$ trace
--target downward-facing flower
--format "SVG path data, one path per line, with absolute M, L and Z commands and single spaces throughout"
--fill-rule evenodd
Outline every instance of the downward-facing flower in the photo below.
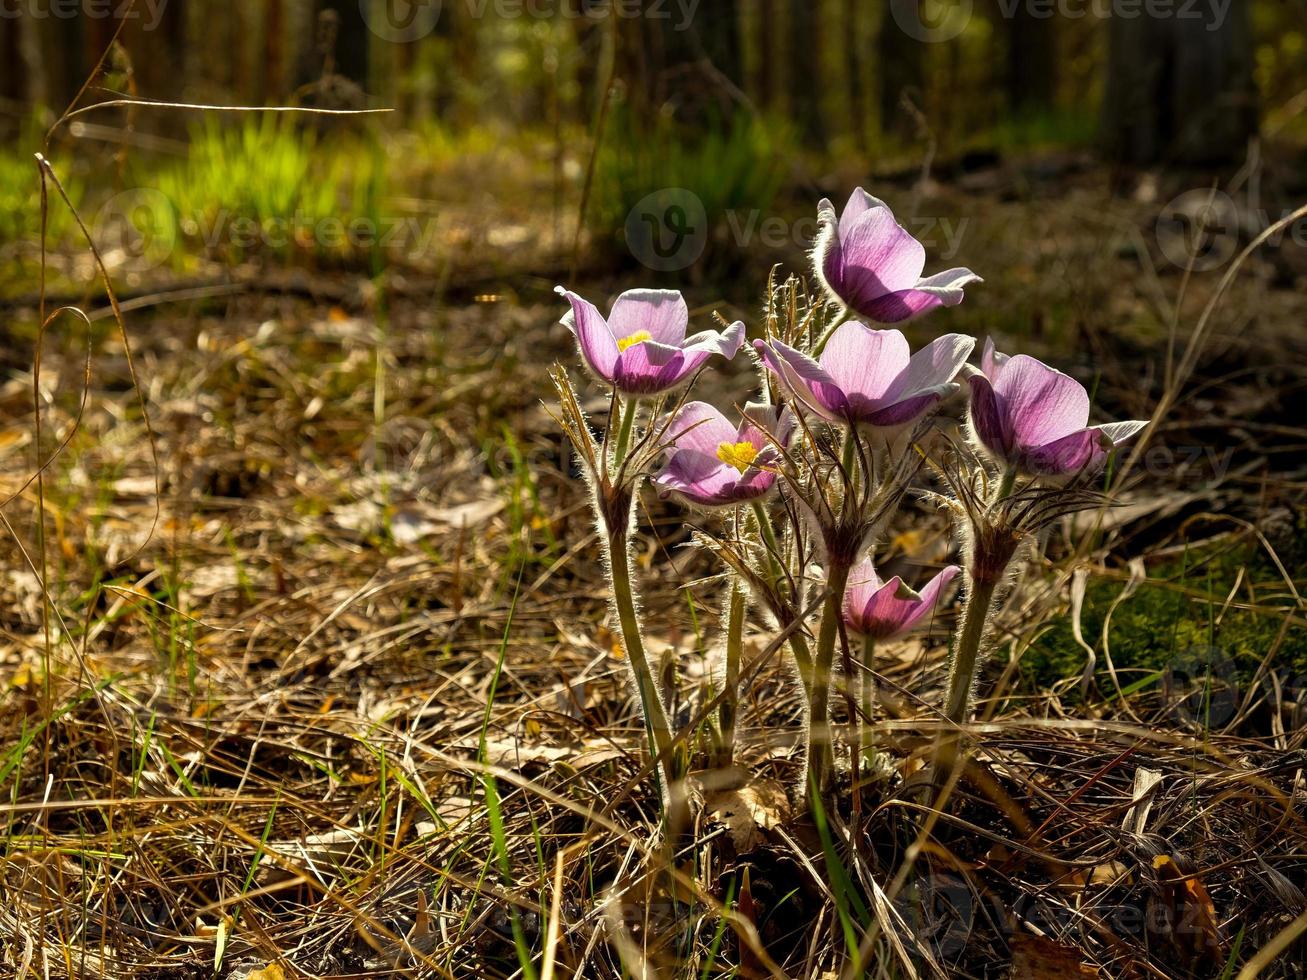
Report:
M 739 321 L 723 331 L 706 330 L 687 338 L 688 309 L 680 292 L 665 290 L 630 290 L 618 296 L 607 319 L 588 301 L 560 286 L 555 290 L 570 302 L 572 309 L 561 321 L 575 334 L 582 358 L 596 376 L 625 394 L 637 396 L 651 395 L 670 390 L 692 375 L 714 354 L 733 359 L 744 341 L 745 326 Z
M 953 380 L 973 349 L 975 339 L 958 333 L 941 336 L 913 355 L 905 336 L 898 330 L 874 330 L 856 321 L 839 326 L 821 353 L 819 362 L 780 342 L 754 342 L 764 362 L 798 401 L 829 421 L 885 427 L 903 426 L 916 420 L 958 387 Z
M 875 640 L 889 640 L 904 634 L 932 615 L 944 589 L 960 571 L 959 566 L 948 566 L 935 576 L 919 593 L 911 590 L 898 575 L 882 583 L 868 557 L 852 569 L 844 596 L 843 615 L 846 625 L 851 631 Z
M 770 490 L 778 476 L 775 467 L 780 455 L 777 446 L 788 447 L 793 428 L 793 418 L 788 411 L 767 405 L 753 404 L 746 407 L 744 418 L 737 427 L 714 407 L 702 402 L 689 402 L 680 409 L 668 427 L 672 453 L 666 466 L 653 480 L 662 493 L 674 496 L 689 504 L 706 507 L 723 507 L 760 498 Z
M 965 285 L 982 280 L 967 268 L 954 268 L 927 278 L 920 278 L 925 266 L 925 248 L 897 222 L 888 205 L 857 188 L 839 217 L 829 199 L 819 202 L 820 230 L 814 253 L 815 272 L 830 294 L 841 304 L 859 314 L 884 324 L 907 320 L 939 306 L 957 306 L 962 300 Z
M 989 339 L 982 354 L 981 369 L 970 374 L 971 399 L 970 422 L 973 437 L 997 462 L 1035 476 L 1062 477 L 1093 470 L 1102 465 L 1111 450 L 1137 434 L 1148 422 L 1132 421 L 1089 426 L 1090 399 L 1084 387 L 1074 379 L 1028 355 L 1007 356 L 997 352 Z

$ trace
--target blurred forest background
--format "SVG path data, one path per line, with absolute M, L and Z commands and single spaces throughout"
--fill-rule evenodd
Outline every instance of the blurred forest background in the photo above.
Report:
M 1104 161 L 1114 192 L 1134 192 L 1137 168 L 1234 174 L 1242 165 L 1280 166 L 1266 185 L 1284 196 L 1251 203 L 1275 214 L 1307 186 L 1297 149 L 1307 136 L 1307 3 L 1303 1 L 1124 0 L 530 0 L 234 0 L 228 4 L 139 0 L 118 31 L 125 3 L 64 4 L 37 0 L 0 19 L 0 101 L 7 138 L 0 154 L 0 244 L 30 240 L 35 230 L 36 192 L 30 156 L 57 112 L 72 101 L 117 33 L 118 41 L 84 102 L 123 96 L 193 103 L 395 109 L 385 117 L 279 120 L 130 109 L 85 114 L 54 135 L 83 149 L 64 162 L 66 178 L 92 208 L 121 189 L 147 185 L 168 195 L 148 229 L 176 266 L 179 240 L 212 257 L 245 258 L 256 246 L 209 235 L 214 211 L 263 223 L 295 213 L 303 222 L 361 214 L 415 231 L 384 262 L 405 258 L 458 278 L 575 266 L 578 216 L 601 264 L 640 250 L 603 247 L 622 238 L 634 207 L 669 188 L 690 188 L 709 221 L 708 274 L 732 271 L 751 229 L 741 214 L 786 214 L 790 198 L 809 214 L 815 190 L 842 197 L 853 184 L 922 176 L 958 181 L 1012 157 L 1041 156 L 1034 180 Z M 317 256 L 377 266 L 375 242 L 334 244 L 308 233 Z M 347 152 L 333 155 L 317 142 L 345 139 Z M 306 250 L 294 243 L 261 249 L 281 256 Z M 794 253 L 805 244 L 802 230 L 783 235 Z M 1286 150 L 1280 157 L 1262 152 L 1259 136 Z

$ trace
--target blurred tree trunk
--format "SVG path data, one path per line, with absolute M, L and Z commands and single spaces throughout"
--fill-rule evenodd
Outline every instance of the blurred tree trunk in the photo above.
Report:
M 702 8 L 699 16 L 693 20 L 689 28 L 697 33 L 702 49 L 702 53 L 716 70 L 737 87 L 743 89 L 743 47 L 741 26 L 742 18 L 741 0 L 718 0 L 709 8 Z
M 770 110 L 773 104 L 775 91 L 777 87 L 774 61 L 772 56 L 774 27 L 772 6 L 775 0 L 744 0 L 742 29 L 742 49 L 745 90 L 759 110 Z
M 369 79 L 369 51 L 372 34 L 364 17 L 362 7 L 358 0 L 321 0 L 320 10 L 336 12 L 339 25 L 334 52 L 335 72 L 362 86 L 367 86 Z
M 1165 162 L 1200 166 L 1229 164 L 1242 160 L 1258 124 L 1258 102 L 1252 75 L 1254 54 L 1247 3 L 1234 3 L 1221 15 L 1206 5 L 1192 9 L 1191 16 L 1110 18 L 1108 82 L 1104 105 L 1103 148 L 1114 161 L 1135 165 L 1150 165 Z
M 826 131 L 822 101 L 824 69 L 820 6 L 812 0 L 789 0 L 788 34 L 791 41 L 789 91 L 789 112 L 798 136 L 812 149 L 825 149 Z
M 901 105 L 904 94 L 908 94 L 922 111 L 926 108 L 923 103 L 926 61 L 926 44 L 910 35 L 901 28 L 887 6 L 883 9 L 877 42 L 877 61 L 879 84 L 881 132 L 909 137 L 916 132 L 916 121 Z M 923 15 L 921 23 L 927 22 Z
M 1018 3 L 1007 16 L 1007 82 L 1008 106 L 1019 116 L 1027 116 L 1053 107 L 1056 103 L 1058 76 L 1058 23 L 1060 19 L 1055 10 L 1042 10 L 1025 3 Z
M 848 96 L 849 134 L 858 146 L 864 145 L 869 110 L 863 68 L 863 33 L 860 28 L 864 18 L 865 9 L 862 0 L 844 0 L 844 6 L 842 30 L 844 44 L 843 87 Z
M 24 73 L 22 46 L 22 24 L 16 19 L 0 19 L 0 99 L 16 104 L 22 103 L 28 96 L 28 83 Z
M 264 56 L 262 94 L 265 102 L 278 103 L 287 95 L 286 60 L 287 27 L 283 0 L 266 0 L 264 15 Z

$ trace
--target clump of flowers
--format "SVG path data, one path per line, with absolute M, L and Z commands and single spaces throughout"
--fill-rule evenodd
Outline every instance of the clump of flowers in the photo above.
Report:
M 562 322 L 574 333 L 582 361 L 609 396 L 608 424 L 597 435 L 565 371 L 555 369 L 563 425 L 584 466 L 603 545 L 615 616 L 664 795 L 672 813 L 685 807 L 684 779 L 701 748 L 712 766 L 734 765 L 745 625 L 752 620 L 788 651 L 806 710 L 800 794 L 831 794 L 839 787 L 837 758 L 846 755 L 831 731 L 831 692 L 841 683 L 863 721 L 862 737 L 847 740 L 849 759 L 872 749 L 868 722 L 874 718 L 876 648 L 945 615 L 951 586 L 961 579 L 963 600 L 939 714 L 960 727 L 970 720 L 978 671 L 987 656 L 994 610 L 1022 555 L 1049 522 L 1100 500 L 1094 483 L 1114 449 L 1141 431 L 1142 421 L 1089 425 L 1089 396 L 1078 382 L 1029 356 L 1003 356 L 987 341 L 978 368 L 966 365 L 977 341 L 959 333 L 942 334 L 913 353 L 903 333 L 862 322 L 894 323 L 960 303 L 976 274 L 960 268 L 922 279 L 926 251 L 895 219 L 888 206 L 858 188 L 840 216 L 823 200 L 814 264 L 821 291 L 813 297 L 798 278 L 769 283 L 765 318 L 749 349 L 756 354 L 757 399 L 739 408 L 686 399 L 702 371 L 744 350 L 745 324 L 724 322 L 688 337 L 688 305 L 674 290 L 634 290 L 617 297 L 606 319 L 590 301 L 559 287 L 570 308 Z M 696 539 L 722 561 L 724 573 L 723 668 L 712 696 L 714 737 L 706 748 L 690 729 L 676 730 L 645 648 L 645 630 L 630 553 L 636 500 L 646 479 L 660 495 L 698 513 Z M 883 579 L 874 564 L 882 533 L 909 491 L 935 498 L 953 515 L 962 563 L 945 567 L 914 590 L 901 575 Z M 966 443 L 939 437 L 942 409 L 967 394 Z M 954 759 L 956 743 L 936 754 L 937 769 Z

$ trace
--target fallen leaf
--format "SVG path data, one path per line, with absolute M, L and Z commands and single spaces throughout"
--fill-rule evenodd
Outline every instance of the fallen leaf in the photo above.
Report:
M 705 800 L 705 809 L 710 823 L 725 827 L 737 853 L 749 853 L 765 840 L 765 832 L 781 824 L 789 811 L 789 800 L 783 785 L 773 780 L 757 780 L 740 787 L 709 794 Z
M 1186 875 L 1171 855 L 1157 855 L 1151 864 L 1158 877 L 1162 915 L 1156 919 L 1150 916 L 1150 923 L 1157 921 L 1158 937 L 1168 940 L 1189 966 L 1218 967 L 1224 958 L 1222 939 L 1215 907 L 1205 885 L 1196 877 Z
M 1099 978 L 1101 974 L 1097 967 L 1085 962 L 1079 951 L 1074 948 L 1046 938 L 1024 933 L 1014 933 L 1011 938 L 1012 964 L 1010 980 L 1071 980 L 1075 978 Z

